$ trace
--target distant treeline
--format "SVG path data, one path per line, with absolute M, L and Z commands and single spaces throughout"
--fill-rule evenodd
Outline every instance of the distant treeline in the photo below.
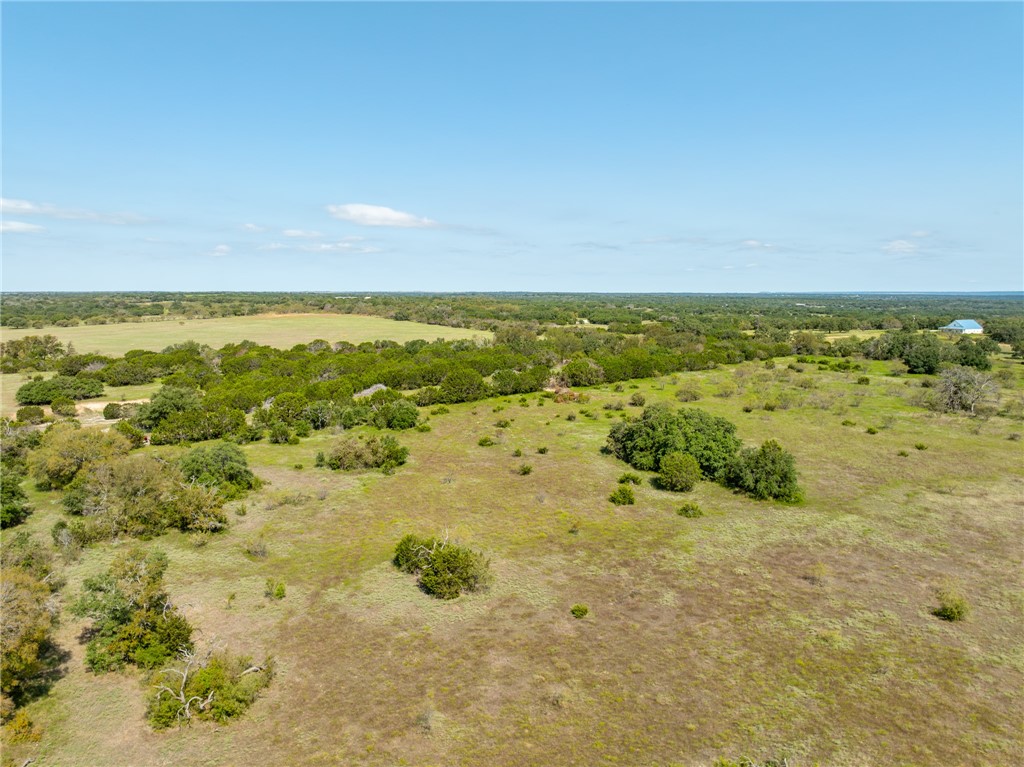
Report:
M 820 333 L 803 330 L 776 339 L 777 329 L 744 333 L 730 328 L 717 334 L 693 332 L 683 323 L 655 322 L 642 325 L 642 334 L 622 333 L 595 327 L 535 327 L 529 323 L 501 326 L 490 343 L 470 340 L 348 343 L 317 340 L 284 351 L 246 341 L 214 349 L 190 341 L 160 351 L 132 351 L 119 358 L 72 352 L 51 336 L 30 336 L 0 345 L 0 367 L 4 372 L 54 370 L 58 376 L 28 382 L 17 391 L 18 403 L 28 406 L 50 404 L 57 398 L 81 399 L 100 395 L 103 384 L 117 386 L 161 381 L 165 388 L 130 417 L 134 427 L 152 432 L 153 442 L 188 442 L 221 437 L 259 439 L 276 426 L 312 428 L 373 422 L 415 424 L 413 405 L 430 406 L 473 401 L 496 395 L 523 395 L 554 384 L 573 387 L 642 378 L 791 355 L 829 355 L 849 369 L 850 357 L 861 355 L 875 359 L 902 359 L 912 373 L 935 373 L 943 362 L 986 369 L 998 347 L 991 338 L 962 337 L 955 343 L 941 343 L 935 335 L 895 329 L 873 339 L 843 338 L 831 343 Z M 367 398 L 358 395 L 379 383 L 388 388 Z
M 265 313 L 353 313 L 456 327 L 496 330 L 507 323 L 533 323 L 544 325 L 602 324 L 617 332 L 639 333 L 646 322 L 659 321 L 689 332 L 718 335 L 726 331 L 807 330 L 834 332 L 861 329 L 934 329 L 955 319 L 970 318 L 988 324 L 1023 315 L 1020 294 L 991 295 L 975 294 L 916 295 L 912 294 L 820 295 L 544 294 L 490 293 L 426 294 L 226 293 L 147 293 L 13 293 L 5 295 L 0 322 L 6 327 L 21 328 L 146 321 L 162 318 L 208 318 L 246 316 Z

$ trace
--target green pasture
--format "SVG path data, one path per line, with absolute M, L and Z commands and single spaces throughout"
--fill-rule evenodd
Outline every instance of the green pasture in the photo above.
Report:
M 490 339 L 492 334 L 486 331 L 392 320 L 378 317 L 346 314 L 279 314 L 229 318 L 168 320 L 113 324 L 14 330 L 0 327 L 0 340 L 4 341 L 31 335 L 53 334 L 63 343 L 72 342 L 77 353 L 95 353 L 118 356 L 135 349 L 159 351 L 171 345 L 189 340 L 219 348 L 228 343 L 247 340 L 284 349 L 320 338 L 330 342 L 345 341 L 356 344 L 367 341 L 391 340 L 403 343 L 411 340 L 460 339 L 467 338 Z
M 230 528 L 206 543 L 175 532 L 142 544 L 169 552 L 168 590 L 205 642 L 276 659 L 279 673 L 264 696 L 237 722 L 154 733 L 145 725 L 142 681 L 137 673 L 94 675 L 83 670 L 82 622 L 64 613 L 57 641 L 70 654 L 49 695 L 26 708 L 44 734 L 38 743 L 9 745 L 4 760 L 73 767 L 112 765 L 696 765 L 710 766 L 717 757 L 788 760 L 790 767 L 884 765 L 1010 765 L 1024 749 L 1020 690 L 1024 689 L 1024 591 L 1021 582 L 1024 491 L 1020 410 L 1020 362 L 1000 362 L 1017 370 L 1016 385 L 1000 392 L 1005 414 L 982 419 L 936 414 L 920 407 L 921 376 L 888 376 L 888 367 L 872 364 L 868 386 L 856 383 L 862 374 L 788 369 L 784 359 L 773 370 L 755 363 L 583 390 L 590 402 L 560 404 L 536 394 L 457 405 L 428 419 L 431 431 L 398 433 L 411 457 L 392 477 L 374 471 L 332 472 L 313 465 L 338 435 L 321 432 L 295 446 L 254 443 L 243 448 L 265 488 L 229 506 Z M 806 500 L 796 507 L 752 500 L 705 481 L 685 495 L 657 490 L 645 475 L 634 506 L 614 506 L 606 499 L 628 467 L 600 451 L 612 423 L 641 409 L 625 404 L 632 394 L 681 406 L 675 392 L 695 382 L 701 398 L 687 405 L 728 417 L 749 446 L 775 438 L 795 455 Z M 428 597 L 389 563 L 395 544 L 405 534 L 444 535 L 486 553 L 496 579 L 490 591 L 443 602 Z M 126 541 L 94 546 L 64 567 L 66 604 Z M 934 617 L 935 589 L 949 581 L 959 585 L 972 607 L 967 621 L 951 624 Z M 32 491 L 37 510 L 24 527 L 43 541 L 60 515 L 58 495 Z M 267 577 L 287 582 L 287 598 L 273 603 L 262 595 Z M 246 557 L 245 544 L 261 537 L 269 547 L 266 560 Z M 687 499 L 701 504 L 705 516 L 689 520 L 675 511 Z M 591 610 L 581 621 L 568 612 L 578 602 Z M 158 448 L 169 458 L 184 448 Z M 479 447 L 485 434 L 498 444 Z

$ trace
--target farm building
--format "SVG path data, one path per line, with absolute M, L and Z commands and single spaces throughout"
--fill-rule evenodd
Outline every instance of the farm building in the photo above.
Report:
M 984 332 L 983 328 L 978 322 L 968 319 L 955 320 L 948 325 L 939 328 L 939 330 L 945 332 L 953 334 L 981 334 Z

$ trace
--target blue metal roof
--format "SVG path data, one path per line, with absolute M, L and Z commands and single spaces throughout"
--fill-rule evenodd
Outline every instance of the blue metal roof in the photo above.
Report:
M 944 328 L 970 330 L 983 329 L 979 323 L 973 320 L 967 319 L 960 319 L 952 322 Z

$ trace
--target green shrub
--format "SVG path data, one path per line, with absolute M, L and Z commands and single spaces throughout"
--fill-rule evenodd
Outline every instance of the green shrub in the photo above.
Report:
M 666 454 L 661 458 L 657 483 L 663 489 L 680 492 L 687 492 L 693 489 L 702 476 L 701 471 L 696 459 L 691 454 L 675 451 Z
M 544 446 L 545 447 L 541 447 L 537 448 L 537 453 L 543 455 L 548 453 L 548 447 Z
M 449 408 L 443 405 L 440 405 L 430 410 L 430 415 L 441 415 L 446 414 L 450 412 Z
M 523 476 L 528 475 L 532 472 L 533 468 L 530 464 L 522 463 L 518 469 L 518 474 Z
M 686 502 L 677 509 L 677 515 L 689 518 L 703 517 L 703 512 L 700 506 L 694 502 Z
M 570 613 L 577 619 L 581 619 L 585 617 L 589 614 L 589 609 L 586 605 L 580 604 L 574 604 L 570 609 Z
M 802 496 L 797 481 L 794 457 L 774 440 L 767 440 L 759 449 L 749 448 L 742 450 L 733 460 L 724 475 L 724 480 L 726 485 L 743 491 L 758 499 L 773 499 L 788 502 L 798 502 Z
M 907 457 L 909 456 L 909 452 L 901 449 L 897 453 L 898 456 L 903 457 Z
M 522 457 L 523 453 L 522 449 L 518 448 L 512 452 L 513 457 Z
M 872 435 L 873 435 L 877 434 L 879 430 L 875 427 L 871 426 L 873 427 L 869 427 L 865 430 L 867 434 Z
M 222 442 L 212 446 L 202 446 L 194 448 L 180 459 L 179 466 L 187 480 L 208 487 L 215 487 L 225 499 L 237 498 L 249 490 L 258 489 L 262 484 L 249 468 L 245 454 L 238 446 L 231 443 Z
M 146 441 L 145 433 L 128 421 L 121 420 L 112 427 L 112 430 L 124 436 L 129 442 L 132 449 L 137 449 L 145 445 Z
M 856 384 L 861 385 L 870 385 L 870 378 L 867 376 L 861 376 L 857 378 Z
M 323 451 L 318 451 L 316 455 L 315 462 L 315 467 L 320 468 L 326 467 L 327 463 L 326 456 Z
M 483 436 L 478 441 L 478 445 L 482 447 L 489 447 L 497 444 L 493 438 L 489 436 Z
M 103 415 L 104 419 L 111 420 L 122 418 L 122 408 L 120 404 L 115 402 L 108 402 L 103 409 Z
M 937 590 L 937 597 L 939 601 L 939 607 L 934 610 L 932 614 L 944 620 L 954 622 L 964 620 L 969 612 L 969 606 L 965 597 L 956 589 L 950 586 L 946 586 Z
M 400 445 L 395 438 L 389 435 L 380 436 L 374 435 L 364 440 L 353 436 L 346 436 L 339 439 L 331 446 L 326 458 L 326 465 L 333 470 L 350 470 L 364 468 L 380 468 L 387 471 L 405 463 L 408 455 L 408 449 Z
M 675 413 L 665 405 L 655 405 L 645 409 L 639 419 L 616 424 L 610 431 L 606 449 L 635 468 L 646 471 L 656 471 L 663 455 L 677 451 L 691 454 L 697 461 L 703 473 L 710 478 L 719 478 L 740 445 L 735 425 L 723 418 L 717 417 L 697 408 L 685 408 Z
M 480 553 L 448 541 L 434 538 L 423 538 L 410 534 L 402 538 L 396 547 L 393 563 L 402 571 L 419 576 L 419 585 L 427 593 L 442 599 L 454 599 L 464 592 L 472 592 L 485 588 L 490 581 L 489 561 Z
M 23 423 L 32 424 L 37 424 L 42 423 L 45 417 L 45 413 L 41 407 L 34 405 L 30 405 L 19 408 L 16 412 L 16 420 Z
M 172 726 L 188 725 L 192 719 L 209 720 L 224 723 L 242 714 L 269 684 L 273 676 L 273 661 L 269 657 L 260 664 L 254 664 L 249 657 L 234 656 L 223 652 L 203 659 L 191 654 L 184 655 L 176 667 L 164 670 L 154 675 L 151 686 L 152 690 L 148 704 L 147 719 L 155 729 L 165 729 Z
M 146 552 L 139 548 L 132 548 L 116 556 L 105 574 L 84 579 L 82 594 L 70 609 L 75 616 L 93 618 L 92 638 L 86 647 L 86 664 L 92 671 L 106 671 L 119 668 L 128 663 L 150 668 L 157 666 L 181 651 L 192 650 L 192 626 L 175 608 L 168 608 L 169 600 L 163 589 L 163 576 L 167 566 L 167 557 L 160 551 Z
M 511 426 L 511 421 L 507 419 L 500 419 L 494 424 L 498 428 L 507 428 Z
M 22 405 L 43 405 L 50 404 L 57 398 L 74 400 L 91 398 L 100 396 L 103 392 L 103 386 L 102 382 L 93 378 L 83 378 L 76 376 L 65 376 L 59 375 L 47 380 L 32 381 L 21 386 L 16 393 L 16 401 Z
M 928 449 L 926 444 L 919 442 L 914 445 L 916 450 L 923 451 Z
M 848 419 L 846 419 L 842 421 L 841 425 L 845 427 L 854 426 L 857 424 L 853 421 Z
M 631 505 L 635 504 L 635 496 L 632 488 L 628 485 L 619 485 L 619 486 L 609 497 L 609 501 L 616 505 Z
M 75 402 L 71 398 L 63 396 L 56 396 L 49 405 L 54 414 L 69 417 L 74 417 L 77 413 L 77 408 Z
M 276 581 L 269 577 L 266 581 L 264 595 L 266 598 L 279 601 L 285 597 L 286 593 L 286 584 L 282 581 Z
M 637 392 L 632 394 L 629 400 L 629 404 L 633 406 L 640 407 L 644 406 L 646 402 L 646 398 L 641 393 Z
M 628 472 L 621 475 L 618 480 L 618 484 L 625 484 L 640 485 L 642 481 L 642 477 L 640 475 L 630 472 Z

